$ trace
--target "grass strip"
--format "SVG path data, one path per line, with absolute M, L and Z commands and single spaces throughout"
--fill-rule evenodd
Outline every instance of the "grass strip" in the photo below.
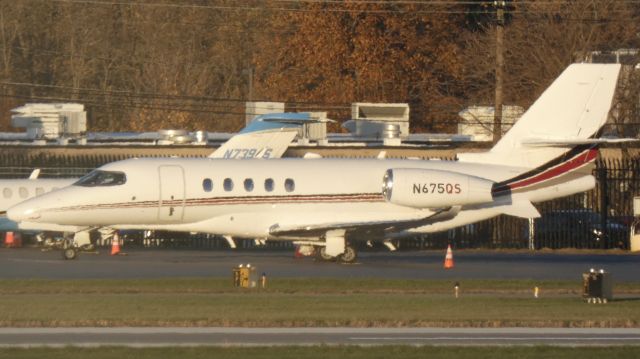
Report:
M 360 327 L 512 327 L 640 327 L 640 296 L 628 295 L 605 305 L 585 304 L 578 294 L 575 283 L 563 282 L 536 282 L 542 289 L 540 298 L 533 298 L 531 288 L 534 283 L 527 281 L 464 281 L 461 298 L 454 299 L 450 282 L 441 281 L 307 280 L 273 280 L 268 290 L 245 290 L 232 288 L 228 280 L 195 279 L 191 280 L 158 280 L 0 281 L 0 326 L 31 327 L 74 326 L 222 326 L 267 327 L 347 326 Z M 629 284 L 628 292 L 636 292 L 637 285 Z
M 582 290 L 580 281 L 528 280 L 417 280 L 376 279 L 310 279 L 268 279 L 266 289 L 255 289 L 249 290 L 272 293 L 344 294 L 353 293 L 386 293 L 390 292 L 407 293 L 452 293 L 454 283 L 459 283 L 463 292 L 467 293 L 512 294 L 532 293 L 534 287 L 539 287 L 543 292 L 551 294 L 579 294 Z M 0 294 L 80 294 L 103 293 L 107 294 L 124 293 L 235 293 L 246 290 L 234 288 L 231 279 L 221 278 L 171 278 L 169 279 L 89 279 L 67 280 L 29 279 L 0 280 Z M 615 293 L 620 294 L 640 294 L 640 283 L 615 283 Z

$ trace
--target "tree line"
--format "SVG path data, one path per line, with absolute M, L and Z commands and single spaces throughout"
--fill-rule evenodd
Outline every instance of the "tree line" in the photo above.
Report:
M 16 0 L 0 2 L 0 129 L 9 130 L 10 109 L 28 102 L 74 101 L 86 104 L 90 131 L 151 131 L 164 128 L 219 131 L 237 131 L 244 126 L 244 102 L 250 100 L 286 102 L 288 109 L 299 111 L 329 111 L 330 118 L 349 119 L 351 102 L 408 102 L 411 106 L 411 125 L 414 132 L 455 132 L 459 118 L 457 113 L 469 105 L 493 105 L 495 58 L 496 9 L 493 1 L 379 1 L 195 0 L 179 1 L 157 0 Z M 568 64 L 584 59 L 590 52 L 640 47 L 640 6 L 633 0 L 537 1 L 506 1 L 504 103 L 527 107 Z M 630 71 L 619 93 L 617 119 L 620 123 L 638 123 L 639 80 L 637 72 Z

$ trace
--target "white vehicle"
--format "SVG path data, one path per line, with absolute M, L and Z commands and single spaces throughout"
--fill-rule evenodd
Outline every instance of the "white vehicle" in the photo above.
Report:
M 616 86 L 620 65 L 574 64 L 565 70 L 500 141 L 487 153 L 460 155 L 457 161 L 396 160 L 386 159 L 289 159 L 245 160 L 160 158 L 123 160 L 102 166 L 68 187 L 25 202 L 9 209 L 8 216 L 26 228 L 48 223 L 81 227 L 107 226 L 119 229 L 146 229 L 210 233 L 269 240 L 286 240 L 317 248 L 324 259 L 338 258 L 349 263 L 356 259 L 356 253 L 350 242 L 357 240 L 387 240 L 449 229 L 504 214 L 528 218 L 540 216 L 533 203 L 586 191 L 594 187 L 596 179 L 590 174 L 600 140 L 594 138 L 607 118 Z

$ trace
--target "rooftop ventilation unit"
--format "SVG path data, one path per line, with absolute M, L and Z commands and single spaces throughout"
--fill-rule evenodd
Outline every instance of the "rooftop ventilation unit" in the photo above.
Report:
M 267 114 L 277 113 L 281 113 L 285 112 L 285 102 L 245 102 L 245 125 L 247 125 L 257 116 Z
M 77 139 L 83 139 L 86 134 L 86 111 L 84 111 L 84 105 L 73 103 L 30 103 L 12 110 L 11 123 L 14 128 L 27 128 L 27 138 L 34 140 L 66 140 L 70 138 Z
M 458 134 L 470 136 L 473 141 L 493 141 L 494 107 L 488 106 L 471 106 L 461 111 L 457 114 L 462 118 L 458 125 Z M 525 111 L 523 107 L 517 106 L 503 105 L 503 116 L 501 122 L 501 127 L 503 136 L 523 114 Z
M 399 139 L 409 137 L 409 105 L 405 103 L 353 103 L 351 107 L 352 109 L 352 120 L 345 122 L 342 126 L 356 137 L 382 140 L 387 145 L 399 145 L 402 141 Z

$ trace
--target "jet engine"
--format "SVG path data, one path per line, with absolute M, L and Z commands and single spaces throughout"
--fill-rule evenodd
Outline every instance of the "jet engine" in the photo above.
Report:
M 383 178 L 382 194 L 388 202 L 398 205 L 417 208 L 439 208 L 460 205 L 467 205 L 491 202 L 493 199 L 491 191 L 494 182 L 482 178 L 449 171 L 422 169 L 399 168 L 387 170 Z

